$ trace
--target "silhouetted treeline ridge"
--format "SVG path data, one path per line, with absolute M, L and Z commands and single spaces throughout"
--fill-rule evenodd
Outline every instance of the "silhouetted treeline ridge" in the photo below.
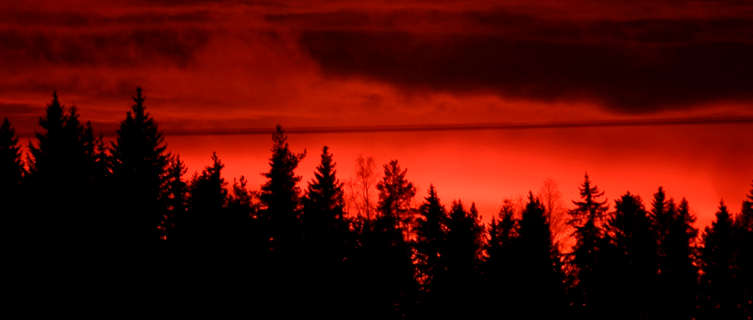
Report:
M 481 221 L 475 203 L 443 202 L 433 184 L 425 195 L 418 195 L 405 169 L 395 159 L 384 165 L 382 175 L 374 181 L 370 162 L 360 158 L 356 183 L 346 185 L 338 177 L 333 152 L 324 146 L 313 179 L 304 182 L 295 172 L 305 154 L 292 151 L 280 125 L 274 133 L 265 184 L 252 190 L 243 176 L 229 183 L 222 176 L 224 165 L 216 153 L 204 170 L 188 178 L 180 156 L 170 153 L 157 123 L 148 112 L 140 88 L 114 139 L 107 143 L 95 134 L 90 122 L 82 122 L 75 108 L 63 106 L 54 93 L 25 156 L 8 118 L 0 126 L 0 193 L 2 197 L 3 235 L 10 243 L 30 242 L 78 245 L 93 243 L 117 246 L 158 241 L 161 252 L 149 251 L 149 266 L 103 276 L 102 292 L 128 286 L 132 277 L 157 305 L 166 305 L 162 299 L 181 301 L 169 311 L 216 300 L 254 316 L 262 309 L 244 308 L 247 304 L 279 306 L 278 315 L 325 315 L 331 318 L 413 319 L 489 317 L 539 319 L 752 319 L 753 307 L 753 188 L 736 213 L 721 201 L 713 223 L 699 232 L 687 200 L 673 200 L 661 187 L 646 201 L 629 191 L 610 203 L 587 174 L 562 223 L 574 245 L 565 247 L 555 239 L 561 225 L 550 202 L 531 192 L 519 207 L 508 200 L 488 224 Z M 377 190 L 377 197 L 369 197 L 369 189 Z

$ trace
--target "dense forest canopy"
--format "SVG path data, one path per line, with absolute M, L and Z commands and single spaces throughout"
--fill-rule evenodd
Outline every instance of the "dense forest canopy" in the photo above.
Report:
M 39 120 L 39 126 L 25 156 L 12 124 L 5 118 L 0 128 L 0 190 L 5 235 L 22 239 L 32 230 L 36 241 L 119 242 L 156 240 L 179 243 L 232 245 L 244 262 L 225 272 L 244 274 L 242 266 L 269 263 L 285 271 L 287 281 L 298 280 L 299 293 L 288 299 L 307 298 L 319 302 L 319 311 L 339 318 L 357 310 L 367 313 L 362 318 L 403 319 L 481 316 L 488 314 L 527 314 L 525 318 L 630 319 L 752 319 L 753 309 L 753 185 L 742 205 L 720 202 L 713 223 L 699 231 L 688 199 L 672 197 L 660 186 L 650 200 L 628 192 L 613 201 L 606 200 L 594 177 L 585 174 L 577 200 L 573 198 L 564 215 L 556 215 L 551 192 L 530 193 L 519 207 L 508 199 L 490 221 L 482 221 L 475 204 L 441 197 L 441 186 L 431 186 L 426 194 L 417 194 L 408 170 L 395 159 L 377 169 L 372 159 L 359 158 L 357 181 L 348 191 L 338 175 L 336 151 L 324 146 L 319 154 L 298 153 L 290 148 L 284 128 L 278 126 L 273 134 L 265 184 L 255 188 L 243 177 L 226 181 L 222 158 L 214 153 L 204 170 L 188 177 L 181 156 L 168 152 L 167 143 L 156 120 L 150 115 L 142 89 L 137 89 L 132 105 L 111 142 L 95 135 L 91 123 L 80 119 L 76 108 L 63 106 L 56 93 Z M 296 170 L 302 158 L 309 156 L 320 159 L 312 180 L 304 181 Z

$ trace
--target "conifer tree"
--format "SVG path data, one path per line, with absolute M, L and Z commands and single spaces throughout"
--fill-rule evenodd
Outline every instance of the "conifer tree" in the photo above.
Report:
M 573 236 L 576 241 L 571 256 L 571 261 L 577 281 L 577 289 L 576 306 L 582 309 L 583 316 L 592 317 L 597 313 L 599 294 L 594 291 L 601 280 L 601 275 L 606 271 L 600 269 L 599 260 L 600 250 L 606 245 L 602 225 L 608 208 L 605 200 L 601 200 L 604 194 L 598 187 L 592 184 L 586 173 L 584 182 L 579 189 L 581 200 L 572 202 L 576 207 L 568 212 L 571 218 L 567 223 L 575 229 Z
M 639 197 L 628 192 L 615 202 L 615 211 L 608 221 L 608 227 L 618 256 L 611 257 L 607 260 L 602 252 L 602 262 L 608 263 L 614 274 L 610 283 L 614 286 L 620 288 L 616 295 L 612 297 L 614 306 L 619 309 L 624 317 L 638 319 L 654 317 L 657 305 L 654 296 L 657 285 L 656 280 L 656 237 L 652 228 L 652 222 Z
M 163 136 L 154 120 L 146 110 L 141 88 L 137 88 L 137 94 L 133 98 L 134 104 L 121 123 L 115 140 L 111 145 L 112 167 L 113 181 L 118 188 L 117 193 L 121 197 L 116 206 L 119 210 L 114 225 L 120 227 L 117 236 L 123 239 L 154 240 L 160 239 L 162 233 L 159 227 L 166 210 L 166 195 L 164 194 L 169 156 Z
M 206 242 L 227 241 L 231 236 L 228 231 L 231 225 L 227 218 L 227 214 L 225 210 L 228 197 L 227 190 L 224 188 L 226 183 L 221 175 L 221 170 L 225 167 L 214 152 L 211 158 L 212 164 L 204 169 L 201 174 L 194 177 L 189 188 L 189 217 L 188 230 L 183 231 L 187 236 L 190 241 L 202 241 Z
M 444 255 L 440 257 L 447 271 L 441 279 L 435 283 L 434 288 L 440 296 L 441 310 L 445 310 L 444 314 L 460 317 L 464 315 L 471 315 L 475 310 L 474 306 L 479 289 L 480 279 L 478 265 L 483 242 L 482 237 L 483 229 L 480 224 L 478 214 L 474 204 L 472 204 L 470 210 L 466 210 L 461 201 L 454 201 L 447 220 L 447 237 Z
M 491 313 L 512 308 L 512 303 L 515 293 L 511 287 L 516 277 L 515 268 L 517 261 L 513 244 L 517 235 L 518 222 L 515 216 L 515 211 L 512 201 L 505 200 L 502 207 L 496 217 L 493 217 L 487 230 L 488 240 L 485 247 L 486 257 L 483 266 L 483 273 L 484 285 L 482 289 L 485 305 L 484 309 Z
M 263 175 L 268 179 L 261 188 L 260 199 L 262 205 L 261 214 L 262 223 L 269 234 L 264 237 L 269 240 L 269 247 L 272 252 L 285 254 L 281 251 L 296 250 L 302 240 L 302 232 L 299 219 L 300 207 L 300 189 L 297 185 L 301 177 L 294 174 L 299 162 L 305 155 L 293 153 L 289 147 L 286 136 L 281 126 L 277 125 L 273 138 L 272 156 L 269 163 L 270 167 L 268 172 Z
M 736 228 L 736 241 L 739 245 L 737 258 L 741 284 L 743 287 L 743 299 L 742 312 L 745 319 L 753 318 L 753 189 L 751 189 L 742 204 L 742 209 L 739 215 L 735 220 Z
M 180 221 L 186 218 L 188 207 L 188 185 L 183 178 L 187 171 L 184 162 L 177 155 L 171 158 L 166 177 L 167 181 L 165 186 L 167 195 L 166 194 L 167 209 L 161 224 L 162 238 L 166 240 L 170 240 L 173 233 L 177 232 L 176 227 L 182 223 Z
M 36 143 L 29 146 L 31 157 L 29 163 L 30 168 L 28 181 L 33 195 L 44 200 L 31 203 L 31 211 L 36 213 L 28 223 L 37 229 L 35 240 L 83 240 L 94 237 L 97 220 L 94 216 L 96 210 L 94 190 L 97 190 L 93 169 L 96 163 L 95 144 L 90 124 L 82 125 L 75 107 L 70 107 L 66 113 L 65 107 L 59 103 L 57 94 L 53 93 L 52 102 L 47 106 L 45 116 L 38 121 L 43 132 L 36 132 Z
M 0 126 L 0 163 L 0 193 L 2 196 L 2 206 L 7 208 L 12 202 L 19 200 L 16 193 L 20 190 L 23 179 L 25 173 L 25 169 L 23 161 L 21 157 L 21 151 L 15 131 L 8 119 L 9 118 L 5 118 Z
M 335 163 L 329 150 L 325 145 L 322 152 L 320 165 L 316 168 L 314 180 L 309 183 L 303 202 L 303 217 L 305 237 L 308 251 L 326 259 L 331 265 L 343 262 L 349 246 L 352 242 L 349 235 L 349 223 L 345 217 L 343 184 L 336 177 Z
M 512 304 L 517 310 L 517 314 L 524 314 L 531 319 L 548 319 L 566 316 L 567 301 L 564 288 L 564 279 L 559 258 L 559 252 L 553 243 L 551 229 L 542 203 L 529 192 L 528 201 L 523 211 L 519 224 L 518 235 L 515 241 L 516 264 L 515 275 L 516 279 L 512 286 L 513 290 L 517 295 Z
M 407 213 L 410 208 L 410 202 L 415 193 L 415 187 L 406 178 L 407 170 L 401 169 L 397 161 L 394 160 L 384 166 L 384 178 L 376 185 L 379 191 L 378 216 L 361 237 L 361 245 L 357 259 L 358 270 L 365 276 L 365 284 L 360 288 L 365 289 L 362 308 L 367 308 L 375 318 L 389 318 L 404 317 L 413 312 L 416 297 L 417 285 L 414 277 L 415 271 L 413 266 L 411 249 L 405 239 L 399 218 Z
M 724 203 L 720 202 L 719 207 L 711 226 L 705 228 L 703 239 L 704 246 L 701 254 L 702 287 L 703 291 L 701 305 L 702 311 L 700 319 L 741 319 L 738 307 L 738 303 L 742 297 L 739 290 L 734 271 L 735 265 L 734 255 L 735 251 L 733 220 Z
M 417 254 L 417 266 L 421 283 L 424 287 L 424 291 L 428 292 L 432 291 L 432 284 L 444 271 L 445 267 L 440 260 L 444 253 L 444 247 L 446 243 L 447 232 L 446 228 L 447 218 L 447 213 L 444 207 L 441 203 L 434 186 L 430 185 L 428 193 L 418 212 L 419 216 L 417 220 L 415 246 Z
M 20 232 L 20 226 L 26 224 L 21 216 L 21 209 L 25 202 L 23 189 L 23 180 L 25 173 L 25 169 L 24 164 L 21 158 L 21 151 L 15 131 L 6 117 L 0 126 L 0 207 L 3 213 L 2 222 L 2 230 L 3 237 L 7 237 L 13 241 L 21 241 L 25 235 Z
M 695 240 L 699 231 L 693 226 L 696 218 L 691 214 L 686 198 L 682 200 L 672 216 L 669 228 L 663 243 L 664 261 L 664 266 L 661 270 L 662 289 L 658 292 L 664 295 L 666 301 L 659 302 L 664 311 L 659 316 L 664 318 L 671 317 L 682 319 L 691 319 L 695 317 L 696 310 L 696 297 L 698 290 L 698 271 L 694 262 L 696 255 Z

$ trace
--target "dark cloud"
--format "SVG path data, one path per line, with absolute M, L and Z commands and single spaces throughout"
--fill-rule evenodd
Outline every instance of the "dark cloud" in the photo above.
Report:
M 99 66 L 128 67 L 142 65 L 169 64 L 183 67 L 192 62 L 197 51 L 205 46 L 209 39 L 210 33 L 203 29 L 131 29 L 89 33 L 46 32 L 42 31 L 0 30 L 0 61 L 11 62 L 7 67 L 33 65 L 39 63 L 47 63 L 59 66 Z
M 461 25 L 467 29 L 450 29 L 440 32 L 410 31 L 407 27 L 398 31 L 338 28 L 331 28 L 331 22 L 315 23 L 316 17 L 310 15 L 287 18 L 307 26 L 301 33 L 300 45 L 321 67 L 326 75 L 344 77 L 360 77 L 387 82 L 408 91 L 423 90 L 457 92 L 488 92 L 507 97 L 540 100 L 576 99 L 595 101 L 620 112 L 649 112 L 657 110 L 694 106 L 717 101 L 753 99 L 753 59 L 753 21 L 740 18 L 708 20 L 692 19 L 642 19 L 622 21 L 601 20 L 593 21 L 540 20 L 497 12 L 460 14 L 456 19 L 474 23 L 455 24 L 448 19 L 448 25 Z M 340 26 L 349 20 L 339 16 Z

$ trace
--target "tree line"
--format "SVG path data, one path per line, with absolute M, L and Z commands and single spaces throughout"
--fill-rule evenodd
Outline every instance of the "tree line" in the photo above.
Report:
M 91 123 L 81 121 L 75 107 L 63 107 L 55 93 L 41 118 L 26 160 L 15 131 L 6 117 L 0 128 L 0 187 L 3 233 L 8 239 L 78 243 L 83 242 L 138 243 L 156 239 L 198 251 L 208 245 L 232 248 L 239 259 L 215 277 L 267 288 L 266 294 L 290 301 L 311 301 L 304 313 L 319 313 L 337 317 L 386 319 L 475 318 L 497 315 L 502 318 L 645 319 L 750 319 L 753 315 L 753 189 L 736 215 L 721 201 L 712 224 L 701 231 L 694 226 L 695 219 L 685 198 L 677 202 L 660 187 L 648 203 L 629 191 L 610 204 L 587 174 L 567 215 L 574 246 L 564 251 L 553 238 L 551 208 L 530 191 L 520 209 L 508 200 L 488 224 L 481 221 L 474 203 L 442 202 L 433 184 L 417 207 L 412 206 L 417 191 L 396 159 L 384 165 L 382 177 L 374 184 L 379 198 L 369 200 L 371 166 L 359 165 L 360 205 L 349 213 L 344 183 L 338 179 L 333 154 L 325 145 L 312 180 L 303 183 L 295 171 L 304 154 L 292 151 L 280 125 L 272 136 L 271 155 L 265 183 L 255 192 L 243 177 L 230 184 L 222 177 L 223 163 L 214 153 L 208 166 L 188 180 L 185 165 L 177 154 L 170 154 L 156 122 L 146 110 L 143 92 L 139 89 L 112 142 L 95 135 Z M 268 277 L 260 277 L 247 271 L 267 265 Z

